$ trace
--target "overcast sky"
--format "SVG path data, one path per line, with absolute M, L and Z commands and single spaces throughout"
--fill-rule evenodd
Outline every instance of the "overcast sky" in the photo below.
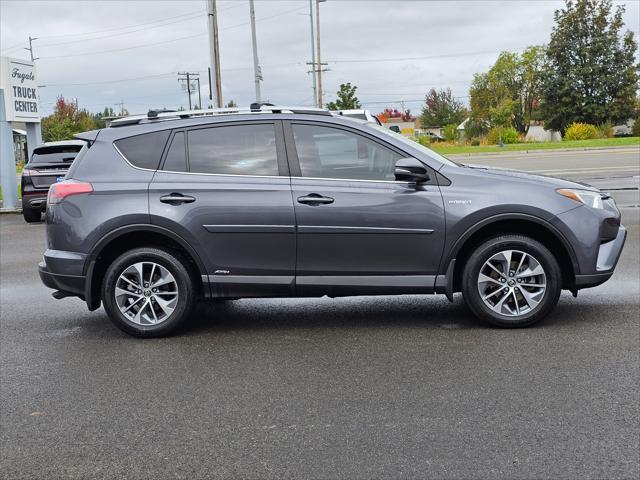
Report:
M 150 108 L 187 106 L 187 97 L 177 80 L 177 71 L 201 72 L 203 105 L 208 105 L 207 69 L 208 65 L 208 42 L 205 1 L 56 1 L 0 0 L 0 49 L 3 55 L 27 59 L 30 53 L 24 50 L 29 35 L 39 38 L 33 42 L 38 73 L 43 111 L 50 114 L 57 96 L 77 97 L 81 108 L 98 111 L 123 101 L 131 113 L 145 112 Z M 487 70 L 502 50 L 520 51 L 526 46 L 547 43 L 553 24 L 553 12 L 564 4 L 558 1 L 363 1 L 329 0 L 320 5 L 322 57 L 330 70 L 323 75 L 325 101 L 332 100 L 340 83 L 349 81 L 358 86 L 358 96 L 366 108 L 378 112 L 386 106 L 399 108 L 402 102 L 417 113 L 425 93 L 430 88 L 450 87 L 462 101 L 467 102 L 468 87 L 474 73 Z M 310 50 L 309 1 L 256 0 L 258 53 L 264 79 L 262 83 L 263 98 L 279 104 L 309 105 L 313 103 L 311 76 L 307 72 Z M 218 0 L 223 93 L 224 101 L 232 99 L 242 106 L 254 100 L 254 89 L 248 0 Z M 640 37 L 640 1 L 626 0 L 626 27 Z

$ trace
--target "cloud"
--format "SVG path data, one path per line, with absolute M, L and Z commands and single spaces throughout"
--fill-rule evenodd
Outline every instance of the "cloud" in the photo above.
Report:
M 177 80 L 177 71 L 200 72 L 203 98 L 207 98 L 208 38 L 205 1 L 22 1 L 0 2 L 0 49 L 4 55 L 28 58 L 29 53 L 23 50 L 29 35 L 38 37 L 34 44 L 40 84 L 49 85 L 40 91 L 44 111 L 51 111 L 57 95 L 78 98 L 81 105 L 94 112 L 123 101 L 131 112 L 144 112 L 150 108 L 187 106 L 187 99 Z M 415 111 L 428 88 L 450 86 L 456 95 L 465 98 L 473 74 L 488 69 L 501 50 L 519 50 L 527 46 L 547 42 L 553 24 L 553 11 L 563 5 L 558 1 L 352 1 L 330 0 L 321 4 L 322 60 L 328 63 L 323 80 L 326 101 L 332 99 L 340 83 L 349 81 L 358 86 L 358 96 L 366 106 L 376 111 L 403 101 Z M 264 78 L 261 88 L 264 98 L 281 104 L 312 104 L 312 80 L 306 62 L 311 60 L 308 1 L 264 1 L 256 1 L 258 52 Z M 226 101 L 232 99 L 243 106 L 254 100 L 254 87 L 248 2 L 244 0 L 218 1 L 223 92 Z M 627 2 L 626 25 L 638 35 L 640 28 L 640 10 L 638 2 Z

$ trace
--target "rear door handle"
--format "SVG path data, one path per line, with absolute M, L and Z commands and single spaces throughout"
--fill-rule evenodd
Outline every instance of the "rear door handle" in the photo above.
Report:
M 171 194 L 160 197 L 160 202 L 169 204 L 174 205 L 178 205 L 184 203 L 191 203 L 195 202 L 195 198 L 191 196 L 187 196 L 179 193 L 171 193 Z
M 333 203 L 334 199 L 330 197 L 326 197 L 321 195 L 312 193 L 308 195 L 299 197 L 297 199 L 298 203 L 310 205 L 315 206 L 313 205 L 329 204 Z

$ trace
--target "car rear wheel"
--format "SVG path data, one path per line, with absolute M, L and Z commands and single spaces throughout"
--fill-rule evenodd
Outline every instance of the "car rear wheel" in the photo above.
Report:
M 552 253 L 541 243 L 529 237 L 518 235 L 506 235 L 493 238 L 481 244 L 473 251 L 466 264 L 463 273 L 462 289 L 465 302 L 473 313 L 481 319 L 495 326 L 512 328 L 532 325 L 547 316 L 557 303 L 561 290 L 562 277 L 558 263 Z
M 24 220 L 28 223 L 33 223 L 40 222 L 41 220 L 41 211 L 38 209 L 23 208 L 23 214 Z
M 144 247 L 128 251 L 119 257 L 108 267 L 103 281 L 102 296 L 105 308 L 111 320 L 118 328 L 132 335 L 142 337 L 150 337 L 166 335 L 174 331 L 185 323 L 195 302 L 195 287 L 193 277 L 190 273 L 187 262 L 179 255 L 167 249 Z

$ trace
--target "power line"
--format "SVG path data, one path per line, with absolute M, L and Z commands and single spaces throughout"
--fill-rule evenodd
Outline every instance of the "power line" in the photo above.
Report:
M 201 18 L 201 14 L 197 14 L 180 20 L 171 21 L 157 25 L 149 26 L 128 31 L 125 32 L 113 33 L 101 36 L 85 39 L 80 39 L 62 42 L 51 44 L 45 44 L 41 47 L 52 47 L 96 40 L 107 38 L 117 37 L 127 35 L 155 28 L 159 28 L 174 24 L 193 20 L 197 18 Z
M 359 63 L 382 62 L 407 61 L 418 60 L 424 60 L 444 58 L 453 58 L 477 55 L 492 54 L 501 53 L 495 50 L 485 50 L 482 51 L 458 53 L 442 54 L 425 56 L 407 57 L 383 58 L 357 59 L 350 59 L 334 60 L 330 63 Z M 527 47 L 522 47 L 515 49 L 515 51 L 522 50 Z
M 87 36 L 101 33 L 110 32 L 121 30 L 126 30 L 132 28 L 136 28 L 141 26 L 150 25 L 156 23 L 160 23 L 180 18 L 197 14 L 201 14 L 201 10 L 197 10 L 183 14 L 173 16 L 169 18 L 165 18 L 132 25 L 116 27 L 107 29 L 90 32 L 76 33 L 70 33 L 54 35 L 44 36 L 40 37 L 43 39 L 79 36 Z
M 93 85 L 106 84 L 126 82 L 143 80 L 147 79 L 158 78 L 166 77 L 170 75 L 175 75 L 176 72 L 168 72 L 166 73 L 156 74 L 144 76 L 123 79 L 111 80 L 98 81 L 94 82 L 74 83 L 69 83 L 47 84 L 46 87 L 65 86 L 82 86 Z
M 207 33 L 200 33 L 191 35 L 155 42 L 145 44 L 133 45 L 132 46 L 100 51 L 95 51 L 72 54 L 59 55 L 40 57 L 43 59 L 54 59 L 69 58 L 85 56 L 90 56 L 108 53 L 112 53 L 146 47 L 170 43 L 183 40 L 207 35 Z M 262 21 L 274 18 L 300 10 L 300 8 L 289 10 L 270 16 L 257 19 L 255 21 Z M 220 30 L 225 30 L 248 24 L 249 22 L 226 27 Z

